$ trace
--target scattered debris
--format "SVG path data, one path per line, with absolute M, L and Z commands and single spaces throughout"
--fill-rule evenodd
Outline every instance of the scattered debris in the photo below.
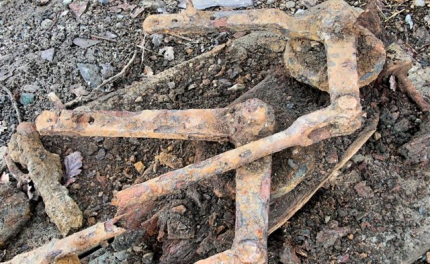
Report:
M 79 151 L 77 151 L 72 153 L 65 157 L 64 162 L 65 168 L 65 172 L 63 178 L 63 182 L 65 187 L 76 181 L 76 176 L 77 176 L 81 173 L 82 161 L 83 157 Z
M 45 210 L 51 221 L 55 223 L 64 237 L 72 228 L 79 228 L 82 224 L 82 213 L 77 205 L 68 195 L 67 189 L 59 183 L 63 176 L 60 160 L 59 156 L 45 150 L 33 125 L 29 123 L 21 123 L 17 129 L 18 133 L 13 134 L 8 146 L 9 154 L 13 161 L 18 163 L 27 168 L 29 175 L 37 190 L 43 198 L 45 205 Z
M 78 1 L 73 2 L 68 5 L 72 12 L 75 16 L 76 18 L 80 18 L 82 14 L 86 11 L 88 5 L 88 1 L 82 1 L 78 0 Z
M 46 60 L 52 62 L 53 60 L 55 49 L 56 48 L 51 48 L 46 50 L 45 50 L 41 52 L 41 58 Z
M 104 81 L 96 87 L 94 88 L 92 92 L 88 94 L 85 98 L 79 97 L 65 104 L 66 108 L 67 108 L 71 107 L 80 102 L 87 102 L 93 99 L 93 97 L 96 93 L 96 91 L 99 91 L 102 87 L 115 81 L 124 75 L 133 62 L 137 54 L 136 50 L 133 55 L 129 61 L 119 73 L 115 75 Z M 94 65 L 94 66 L 98 68 L 98 67 Z
M 96 40 L 87 39 L 79 38 L 75 38 L 74 40 L 73 38 L 73 43 L 78 46 L 82 48 L 87 48 L 95 45 L 101 42 L 102 41 Z

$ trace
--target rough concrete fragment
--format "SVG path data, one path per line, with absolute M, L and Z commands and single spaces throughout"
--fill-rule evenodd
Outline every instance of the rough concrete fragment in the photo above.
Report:
M 245 7 L 253 5 L 253 1 L 251 0 L 200 0 L 192 0 L 193 4 L 196 9 L 205 9 L 211 7 L 219 6 L 226 7 L 238 8 L 239 7 Z
M 59 156 L 45 150 L 39 138 L 38 134 L 31 123 L 21 123 L 17 129 L 18 133 L 13 134 L 8 146 L 10 157 L 16 162 L 27 168 L 27 169 L 36 189 L 40 194 L 44 200 L 46 213 L 50 217 L 51 221 L 55 223 L 60 232 L 65 236 L 71 229 L 81 227 L 83 218 L 82 213 L 78 206 L 68 195 L 68 190 L 60 184 L 63 175 L 62 168 Z
M 7 244 L 7 240 L 12 237 L 19 233 L 22 228 L 25 224 L 30 218 L 30 209 L 28 199 L 25 194 L 17 189 L 11 184 L 0 184 L 0 248 L 2 248 Z

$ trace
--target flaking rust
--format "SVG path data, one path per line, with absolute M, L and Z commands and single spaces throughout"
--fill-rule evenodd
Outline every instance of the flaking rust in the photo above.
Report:
M 382 43 L 367 30 L 356 24 L 357 12 L 342 0 L 329 0 L 300 15 L 290 16 L 279 10 L 272 9 L 206 12 L 195 10 L 189 0 L 187 9 L 183 13 L 150 16 L 142 23 L 145 33 L 174 33 L 181 34 L 194 33 L 203 34 L 216 30 L 248 31 L 257 30 L 271 31 L 289 38 L 284 57 L 285 66 L 294 78 L 329 93 L 331 104 L 325 108 L 300 117 L 285 130 L 272 135 L 274 120 L 272 108 L 256 98 L 224 109 L 167 111 L 167 110 L 144 111 L 136 113 L 124 112 L 82 112 L 68 111 L 43 113 L 36 119 L 36 127 L 41 134 L 50 135 L 125 137 L 142 137 L 205 140 L 228 140 L 234 143 L 236 148 L 208 159 L 165 174 L 116 193 L 113 202 L 118 208 L 117 214 L 122 217 L 128 226 L 138 226 L 145 202 L 149 202 L 196 182 L 236 168 L 236 232 L 232 248 L 198 263 L 267 263 L 268 216 L 270 192 L 271 154 L 295 146 L 307 146 L 332 137 L 351 134 L 361 127 L 363 114 L 360 103 L 359 88 L 375 80 L 385 62 L 385 51 Z M 312 46 L 313 42 L 322 43 L 325 62 L 312 68 L 302 57 L 308 56 L 305 47 Z

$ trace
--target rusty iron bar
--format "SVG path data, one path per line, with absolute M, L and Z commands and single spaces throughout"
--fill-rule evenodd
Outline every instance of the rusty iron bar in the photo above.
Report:
M 99 246 L 101 242 L 122 234 L 127 230 L 116 226 L 116 222 L 120 219 L 114 218 L 102 223 L 98 223 L 88 228 L 73 234 L 60 240 L 54 239 L 43 246 L 28 252 L 16 256 L 3 264 L 32 264 L 36 263 L 41 264 L 47 264 L 56 263 L 56 260 L 71 254 L 78 254 L 84 252 L 89 249 Z
M 260 30 L 271 31 L 275 31 L 289 38 L 302 38 L 319 41 L 323 41 L 335 34 L 342 34 L 343 29 L 350 27 L 355 23 L 357 12 L 345 2 L 341 0 L 331 0 L 321 4 L 311 9 L 311 12 L 306 12 L 300 15 L 290 16 L 280 10 L 276 9 L 243 10 L 233 11 L 199 11 L 193 7 L 191 1 L 188 1 L 187 8 L 184 12 L 177 14 L 152 15 L 147 17 L 143 23 L 143 28 L 146 33 L 169 33 L 186 34 L 195 33 L 199 34 L 222 30 L 245 31 L 255 31 Z
M 37 118 L 35 122 L 37 129 L 41 135 L 85 136 L 122 137 L 161 138 L 190 140 L 227 141 L 229 133 L 227 125 L 228 109 L 224 108 L 222 109 L 200 110 L 201 109 L 183 110 L 146 110 L 139 112 L 111 111 L 103 111 L 81 112 L 67 110 L 63 110 L 59 112 L 53 111 L 44 111 Z

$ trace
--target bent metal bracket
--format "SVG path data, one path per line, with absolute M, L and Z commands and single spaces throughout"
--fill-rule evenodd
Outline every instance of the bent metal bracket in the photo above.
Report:
M 358 12 L 342 0 L 329 0 L 299 15 L 290 16 L 277 9 L 243 10 L 239 11 L 197 11 L 189 1 L 187 9 L 179 14 L 154 15 L 147 17 L 143 24 L 145 33 L 205 34 L 216 30 L 245 31 L 261 30 L 275 32 L 289 39 L 285 52 L 284 61 L 286 68 L 293 77 L 330 94 L 330 106 L 300 117 L 286 130 L 273 134 L 274 114 L 270 106 L 257 99 L 253 99 L 227 108 L 206 110 L 199 109 L 187 110 L 147 110 L 139 112 L 103 111 L 80 112 L 76 111 L 45 111 L 36 119 L 36 128 L 42 135 L 161 138 L 168 139 L 203 140 L 213 141 L 228 140 L 235 144 L 236 148 L 203 161 L 168 173 L 121 191 L 115 195 L 113 202 L 118 208 L 117 216 L 127 218 L 129 222 L 139 221 L 139 211 L 145 203 L 204 179 L 232 170 L 236 170 L 236 223 L 235 238 L 231 249 L 197 263 L 267 263 L 268 214 L 270 197 L 271 154 L 293 146 L 307 146 L 332 137 L 349 135 L 361 127 L 363 113 L 360 103 L 359 88 L 372 82 L 382 69 L 385 62 L 385 52 L 382 42 L 366 29 L 356 24 Z M 324 43 L 326 64 L 313 69 L 302 59 L 303 45 L 310 45 L 311 41 Z

